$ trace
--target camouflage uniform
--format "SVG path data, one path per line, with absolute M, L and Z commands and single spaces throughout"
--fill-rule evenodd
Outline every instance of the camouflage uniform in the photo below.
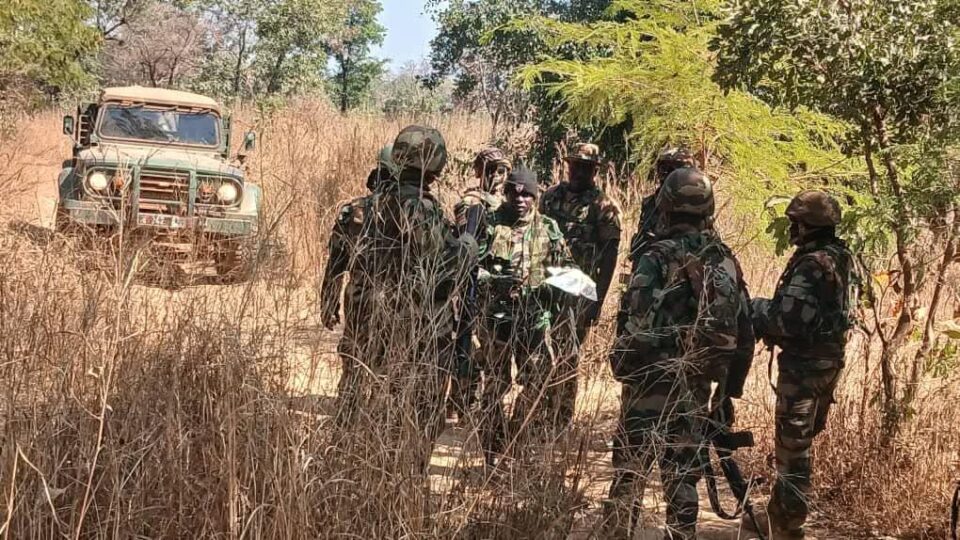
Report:
M 485 248 L 480 265 L 485 274 L 480 283 L 485 306 L 480 330 L 481 338 L 480 356 L 486 379 L 481 398 L 481 443 L 489 463 L 502 454 L 506 444 L 529 415 L 534 412 L 537 419 L 527 427 L 528 431 L 538 429 L 542 419 L 551 408 L 544 406 L 545 386 L 554 368 L 549 333 L 559 306 L 559 293 L 543 283 L 549 275 L 546 268 L 573 265 L 557 223 L 532 208 L 527 216 L 521 217 L 505 203 L 488 219 Z M 511 422 L 507 420 L 503 401 L 512 384 L 511 357 L 515 361 L 520 385 L 524 387 L 515 401 Z M 528 188 L 536 192 L 537 186 L 534 180 Z
M 695 161 L 691 153 L 684 148 L 670 148 L 662 152 L 658 157 L 653 176 L 653 180 L 656 184 L 656 189 L 654 193 L 643 198 L 641 205 L 641 213 L 636 231 L 631 239 L 630 258 L 632 264 L 630 276 L 636 269 L 636 263 L 642 253 L 644 247 L 652 243 L 655 239 L 654 229 L 659 220 L 659 216 L 656 206 L 656 201 L 662 181 L 672 172 L 682 167 L 695 167 Z
M 822 192 L 806 191 L 794 199 L 786 212 L 792 223 L 792 240 L 798 247 L 781 278 L 773 299 L 754 299 L 754 325 L 757 337 L 780 348 L 776 414 L 776 456 L 778 475 L 768 512 L 770 522 L 783 537 L 803 538 L 802 528 L 808 514 L 808 500 L 811 488 L 810 449 L 814 438 L 825 429 L 827 416 L 842 367 L 850 322 L 850 284 L 856 280 L 853 257 L 844 243 L 835 236 L 834 228 L 840 222 L 840 208 L 837 202 Z
M 362 290 L 364 331 L 368 330 L 363 355 L 374 371 L 384 377 L 394 410 L 381 412 L 393 414 L 393 422 L 412 423 L 421 438 L 415 448 L 420 454 L 420 464 L 426 466 L 433 443 L 443 427 L 443 405 L 452 362 L 454 322 L 451 297 L 464 284 L 467 272 L 476 262 L 476 244 L 471 237 L 455 239 L 452 224 L 445 218 L 441 206 L 428 189 L 446 163 L 445 143 L 438 131 L 413 125 L 401 132 L 394 144 L 393 161 L 399 172 L 392 179 L 382 184 L 370 201 L 353 269 L 358 287 Z
M 675 174 L 668 177 L 658 202 L 665 215 L 658 227 L 658 240 L 651 244 L 637 261 L 637 268 L 621 301 L 616 338 L 610 359 L 615 378 L 624 384 L 621 399 L 621 419 L 612 457 L 616 473 L 610 491 L 607 513 L 609 535 L 622 534 L 635 500 L 641 500 L 645 484 L 654 462 L 658 462 L 667 506 L 668 538 L 695 539 L 699 507 L 697 484 L 702 477 L 707 442 L 704 437 L 710 408 L 711 382 L 717 382 L 719 393 L 725 393 L 730 362 L 738 347 L 740 315 L 748 309 L 746 297 L 742 293 L 742 272 L 731 251 L 706 228 L 706 221 L 713 212 L 713 196 L 708 180 L 692 168 L 687 176 Z M 684 213 L 688 219 L 675 217 Z
M 567 383 L 557 386 L 557 401 L 563 403 L 561 418 L 563 423 L 569 423 L 573 416 L 577 390 L 577 373 L 579 361 L 579 346 L 584 342 L 591 327 L 595 324 L 615 272 L 621 232 L 620 209 L 595 183 L 594 177 L 586 185 L 574 186 L 571 181 L 559 183 L 546 191 L 540 202 L 540 212 L 558 222 L 577 266 L 597 283 L 598 302 L 581 301 L 576 308 L 576 319 L 573 324 L 575 335 L 569 335 L 565 337 L 562 371 L 560 375 Z M 591 144 L 581 144 L 567 159 L 572 165 L 586 163 L 599 166 L 599 147 Z
M 478 153 L 474 163 L 474 171 L 481 184 L 465 191 L 454 210 L 458 237 L 467 230 L 471 212 L 478 211 L 475 233 L 485 230 L 487 217 L 497 210 L 503 201 L 500 190 L 506 174 L 511 168 L 511 164 L 504 153 L 496 148 L 487 148 Z M 481 380 L 481 372 L 473 358 L 473 343 L 475 324 L 480 308 L 477 302 L 475 285 L 463 297 L 458 316 L 458 326 L 455 352 L 456 356 L 456 365 L 451 387 L 450 411 L 462 416 L 469 410 L 475 399 Z M 482 241 L 484 235 L 480 234 L 478 240 Z
M 372 199 L 372 194 L 356 198 L 340 206 L 329 239 L 327 264 L 324 271 L 321 286 L 321 316 L 324 326 L 331 330 L 340 320 L 340 296 L 362 231 L 366 213 Z M 363 299 L 360 289 L 352 282 L 347 287 L 344 296 L 344 326 L 342 336 L 338 344 L 338 352 L 342 362 L 342 369 L 337 391 L 337 422 L 341 425 L 346 423 L 355 410 L 361 387 L 360 378 L 364 370 L 358 370 L 356 364 L 360 354 L 359 340 L 363 337 L 358 333 L 359 321 L 364 311 L 359 304 Z M 390 161 L 391 145 L 382 149 L 378 156 L 378 166 L 368 175 L 367 186 L 371 193 L 384 179 L 388 178 L 393 170 Z

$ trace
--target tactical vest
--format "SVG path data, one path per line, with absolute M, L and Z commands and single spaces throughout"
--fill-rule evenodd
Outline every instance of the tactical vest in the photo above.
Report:
M 576 264 L 587 274 L 596 280 L 599 263 L 598 258 L 601 241 L 597 230 L 601 217 L 601 207 L 600 202 L 603 196 L 602 192 L 597 188 L 574 194 L 570 200 L 567 199 L 568 190 L 565 183 L 561 183 L 545 194 L 541 204 L 541 212 L 556 221 L 562 232 Z
M 856 288 L 859 282 L 852 254 L 843 242 L 837 239 L 817 242 L 810 246 L 802 247 L 795 252 L 777 286 L 778 296 L 784 287 L 791 282 L 801 263 L 811 261 L 818 265 L 823 272 L 824 277 L 818 285 L 817 292 L 821 308 L 820 321 L 817 327 L 810 335 L 786 340 L 779 344 L 782 348 L 788 362 L 791 357 L 810 358 L 842 363 L 848 332 L 854 325 L 853 310 L 857 295 Z

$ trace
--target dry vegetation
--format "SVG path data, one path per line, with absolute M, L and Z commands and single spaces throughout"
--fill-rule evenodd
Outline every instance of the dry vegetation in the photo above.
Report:
M 121 243 L 108 265 L 90 265 L 92 254 L 43 227 L 57 167 L 68 154 L 55 112 L 23 120 L 17 133 L 0 146 L 0 185 L 8 200 L 0 212 L 0 371 L 2 531 L 8 538 L 155 538 L 194 537 L 243 538 L 496 538 L 588 536 L 609 476 L 606 440 L 612 435 L 618 390 L 607 375 L 604 351 L 611 337 L 613 300 L 607 307 L 607 318 L 591 339 L 583 365 L 579 417 L 571 434 L 539 446 L 535 456 L 502 477 L 483 476 L 474 436 L 467 430 L 447 431 L 434 454 L 429 492 L 415 474 L 417 454 L 409 428 L 410 407 L 384 396 L 346 433 L 331 429 L 328 413 L 337 375 L 336 336 L 320 328 L 316 306 L 317 286 L 335 203 L 360 194 L 375 153 L 405 122 L 362 117 L 343 119 L 322 106 L 303 102 L 268 116 L 245 114 L 239 125 L 256 127 L 263 142 L 250 171 L 264 186 L 272 235 L 285 247 L 282 265 L 273 264 L 249 284 L 168 290 L 143 286 L 134 277 L 136 260 Z M 912 538 L 942 538 L 946 527 L 949 486 L 958 473 L 960 438 L 960 383 L 952 371 L 925 387 L 902 436 L 892 448 L 882 449 L 878 440 L 877 367 L 863 338 L 857 340 L 827 433 L 815 444 L 818 524 L 826 537 L 895 535 Z M 757 431 L 762 445 L 742 456 L 752 471 L 769 476 L 772 445 L 772 394 L 766 382 L 766 355 L 759 355 L 738 423 Z M 471 150 L 481 145 L 490 128 L 470 117 L 421 119 L 442 129 L 457 159 L 445 189 L 462 187 Z M 725 233 L 741 249 L 756 293 L 768 293 L 780 268 L 760 246 L 746 243 L 748 223 L 725 215 Z M 389 345 L 381 362 L 402 358 L 411 341 L 397 324 L 401 313 L 373 314 L 381 341 Z M 619 192 L 634 217 L 636 192 Z

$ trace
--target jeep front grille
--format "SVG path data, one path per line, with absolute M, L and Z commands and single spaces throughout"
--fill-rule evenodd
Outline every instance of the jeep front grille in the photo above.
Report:
M 189 198 L 190 186 L 190 173 L 170 171 L 162 171 L 145 169 L 140 172 L 139 187 L 139 206 L 141 212 L 177 213 L 186 215 Z

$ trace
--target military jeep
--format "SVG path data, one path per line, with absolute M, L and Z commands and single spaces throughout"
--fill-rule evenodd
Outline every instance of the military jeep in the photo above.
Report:
M 257 232 L 261 201 L 260 187 L 245 181 L 242 160 L 255 146 L 255 135 L 247 133 L 240 156 L 231 159 L 230 122 L 214 99 L 185 92 L 136 86 L 104 89 L 96 103 L 80 105 L 75 116 L 64 116 L 63 132 L 74 140 L 73 158 L 65 163 L 59 177 L 59 199 L 55 216 L 58 231 L 85 231 L 97 236 L 134 236 L 145 241 L 156 260 L 172 263 L 188 273 L 225 274 L 243 266 L 244 253 Z

